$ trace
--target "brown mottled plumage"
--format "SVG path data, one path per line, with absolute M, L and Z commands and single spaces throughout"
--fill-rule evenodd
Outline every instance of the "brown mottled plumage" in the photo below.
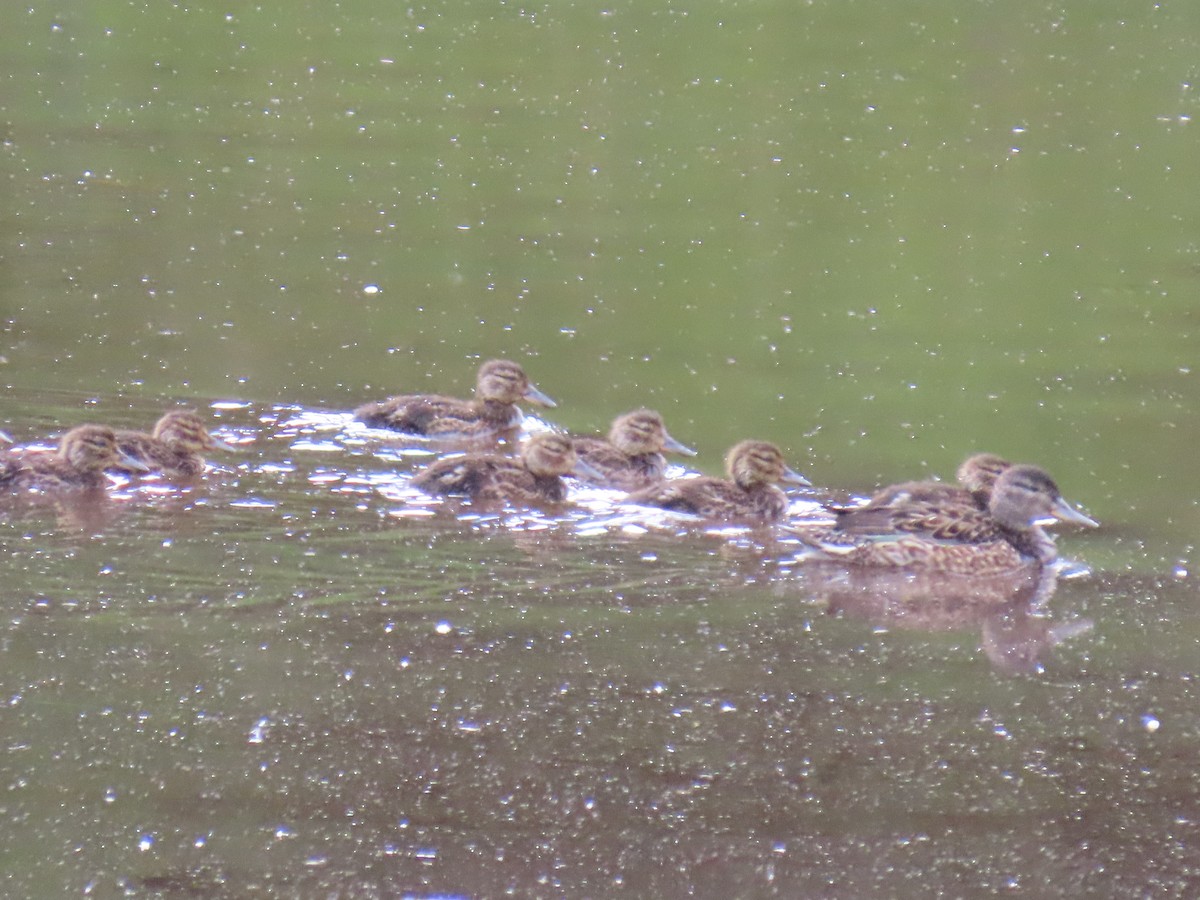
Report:
M 121 463 L 136 468 L 141 465 L 138 461 L 126 458 L 119 451 L 113 430 L 105 426 L 80 425 L 63 434 L 56 452 L 13 451 L 0 458 L 0 487 L 14 491 L 31 490 L 50 492 L 89 490 L 103 490 L 107 484 L 104 471 Z
M 805 485 L 810 484 L 803 476 L 788 468 L 779 448 L 768 442 L 748 440 L 735 445 L 726 455 L 726 468 L 730 481 L 713 477 L 684 478 L 660 483 L 630 495 L 631 501 L 674 511 L 688 513 L 711 519 L 764 523 L 776 522 L 785 513 L 788 503 L 786 495 L 776 486 L 776 482 L 784 481 Z
M 520 459 L 489 453 L 471 453 L 439 460 L 418 474 L 412 481 L 415 486 L 431 494 L 459 495 L 480 501 L 507 501 L 516 505 L 532 505 L 563 502 L 566 498 L 566 488 L 561 477 L 581 467 L 569 437 L 551 432 L 532 435 L 522 446 Z
M 205 463 L 202 453 L 209 450 L 233 450 L 234 448 L 209 433 L 205 423 L 195 412 L 187 410 L 172 410 L 165 413 L 156 423 L 152 435 L 143 432 L 123 430 L 116 433 L 117 446 L 124 455 L 141 463 L 144 471 L 159 472 L 169 478 L 182 479 L 195 478 L 204 472 Z M 119 465 L 114 468 L 127 472 L 133 471 L 127 466 Z
M 1052 562 L 1056 555 L 1053 541 L 1040 527 L 1053 519 L 1094 527 L 1096 523 L 1066 504 L 1053 480 L 1039 467 L 1021 465 L 1009 467 L 996 481 L 986 511 L 958 502 L 945 503 L 934 500 L 909 500 L 882 507 L 865 507 L 840 513 L 834 526 L 798 526 L 792 529 L 821 557 L 857 565 L 899 567 L 966 575 L 993 575 L 1015 570 L 1027 565 Z
M 871 496 L 868 502 L 860 506 L 827 506 L 829 510 L 839 516 L 851 514 L 862 510 L 888 508 L 912 502 L 924 502 L 948 505 L 961 505 L 986 510 L 995 481 L 1013 464 L 993 454 L 975 454 L 965 460 L 956 472 L 958 484 L 935 481 L 913 481 L 900 483 L 881 489 Z
M 550 408 L 557 404 L 533 385 L 519 365 L 507 360 L 490 360 L 481 366 L 478 373 L 474 400 L 465 400 L 437 395 L 403 395 L 363 405 L 354 411 L 355 418 L 371 427 L 385 428 L 410 434 L 449 439 L 480 437 L 494 437 L 515 428 L 520 424 L 522 416 L 516 403 L 523 399 Z
M 596 473 L 596 477 L 582 477 L 586 482 L 626 491 L 642 489 L 662 480 L 666 469 L 664 449 L 693 457 L 696 453 L 667 434 L 662 418 L 657 412 L 641 409 L 617 417 L 613 422 L 607 437 L 573 437 L 576 452 Z

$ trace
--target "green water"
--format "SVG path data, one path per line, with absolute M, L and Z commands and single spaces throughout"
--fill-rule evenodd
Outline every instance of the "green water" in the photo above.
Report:
M 10 13 L 0 41 L 0 369 L 5 387 L 0 426 L 24 443 L 93 419 L 143 427 L 177 401 L 199 407 L 242 451 L 220 457 L 204 488 L 126 494 L 86 518 L 51 505 L 3 511 L 0 654 L 0 883 L 6 896 L 815 896 L 1193 896 L 1199 889 L 1194 548 L 1200 175 L 1200 9 L 1186 3 L 780 2 L 408 6 L 387 4 L 34 3 Z M 851 491 L 952 469 L 976 449 L 1043 464 L 1103 529 L 1060 537 L 1060 548 L 1092 573 L 1062 582 L 1039 611 L 903 616 L 832 596 L 768 539 L 540 518 L 427 515 L 385 475 L 426 461 L 281 426 L 295 411 L 338 411 L 401 390 L 468 393 L 480 358 L 515 357 L 559 404 L 549 421 L 573 430 L 602 430 L 617 412 L 652 405 L 713 474 L 726 448 L 746 436 L 774 440 L 816 484 Z

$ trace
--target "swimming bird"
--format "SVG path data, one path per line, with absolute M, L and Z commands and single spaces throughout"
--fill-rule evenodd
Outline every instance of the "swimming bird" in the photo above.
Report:
M 695 457 L 696 452 L 669 435 L 658 412 L 640 409 L 619 416 L 613 422 L 607 437 L 573 437 L 575 452 L 598 474 L 594 478 L 582 476 L 582 480 L 601 486 L 627 491 L 633 491 L 647 487 L 663 479 L 667 463 L 663 455 L 664 450 Z
M 554 433 L 536 433 L 521 445 L 519 459 L 492 453 L 472 453 L 440 459 L 414 477 L 413 485 L 429 493 L 464 496 L 477 501 L 506 501 L 519 506 L 564 502 L 568 493 L 561 476 L 586 468 L 586 464 L 580 462 L 568 436 Z
M 839 516 L 850 514 L 863 510 L 887 508 L 910 502 L 929 502 L 949 505 L 958 504 L 985 510 L 993 487 L 999 476 L 1014 464 L 994 454 L 976 454 L 967 458 L 959 467 L 956 474 L 958 484 L 929 480 L 903 482 L 883 488 L 873 494 L 865 504 L 857 506 L 827 505 L 827 509 Z
M 507 360 L 491 360 L 482 364 L 478 372 L 474 400 L 465 400 L 437 395 L 402 395 L 361 406 L 354 411 L 354 417 L 368 426 L 451 440 L 478 437 L 496 437 L 517 427 L 522 419 L 522 414 L 516 403 L 522 399 L 547 407 L 555 407 L 556 403 L 531 383 L 520 365 Z
M 235 448 L 211 434 L 202 419 L 193 410 L 169 410 L 157 420 L 152 433 L 127 430 L 116 431 L 118 449 L 126 456 L 142 463 L 142 471 L 159 472 L 169 478 L 181 480 L 193 478 L 202 474 L 205 468 L 204 451 L 213 450 L 231 451 Z M 131 471 L 130 467 L 118 465 L 114 468 L 127 472 Z
M 13 491 L 28 490 L 57 493 L 65 491 L 102 490 L 108 483 L 104 473 L 106 469 L 118 466 L 127 466 L 136 470 L 146 468 L 139 461 L 125 456 L 118 448 L 114 431 L 106 426 L 82 425 L 71 429 L 63 435 L 55 452 L 13 451 L 0 456 L 0 487 Z
M 695 515 L 710 519 L 766 523 L 777 521 L 784 515 L 788 505 L 787 495 L 775 484 L 781 481 L 804 485 L 811 484 L 808 480 L 788 467 L 779 448 L 765 441 L 745 440 L 731 448 L 726 457 L 726 470 L 730 480 L 706 476 L 665 481 L 628 495 L 632 502 Z
M 1013 465 L 995 480 L 986 511 L 954 500 L 948 503 L 935 499 L 910 499 L 888 506 L 859 508 L 840 512 L 832 526 L 799 524 L 789 528 L 810 546 L 813 557 L 855 565 L 891 567 L 966 575 L 990 576 L 1012 571 L 1027 565 L 1052 562 L 1057 557 L 1054 542 L 1041 527 L 1056 520 L 1091 527 L 1098 524 L 1066 503 L 1051 477 L 1037 466 Z

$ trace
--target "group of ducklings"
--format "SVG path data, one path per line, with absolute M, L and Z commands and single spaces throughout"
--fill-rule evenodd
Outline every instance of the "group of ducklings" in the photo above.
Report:
M 970 457 L 958 470 L 958 485 L 934 481 L 909 482 L 882 489 L 861 506 L 826 506 L 827 516 L 793 521 L 783 526 L 805 544 L 807 555 L 854 565 L 984 575 L 1054 560 L 1056 547 L 1042 527 L 1057 521 L 1092 527 L 1097 523 L 1066 504 L 1052 478 L 1037 466 L 1013 464 L 988 453 Z M 563 502 L 568 494 L 562 476 L 626 492 L 631 502 L 716 520 L 753 524 L 776 524 L 785 517 L 790 502 L 778 483 L 810 484 L 788 466 L 780 449 L 767 441 L 745 440 L 730 448 L 725 461 L 728 479 L 703 476 L 667 479 L 664 451 L 693 456 L 695 452 L 669 435 L 659 413 L 643 409 L 618 416 L 606 438 L 538 431 L 523 440 L 517 458 L 493 450 L 442 457 L 416 475 L 411 483 L 427 493 L 523 505 Z M 106 471 L 159 472 L 170 478 L 191 479 L 204 472 L 204 452 L 231 448 L 211 434 L 195 412 L 174 410 L 164 414 L 150 434 L 85 424 L 65 433 L 55 454 L 14 449 L 0 455 L 0 488 L 51 490 L 104 488 Z M 439 440 L 495 443 L 514 436 L 523 418 L 517 402 L 556 406 L 512 360 L 490 360 L 479 368 L 474 398 L 467 400 L 428 394 L 401 395 L 356 408 L 354 418 L 365 425 Z
M 784 481 L 805 485 L 810 482 L 787 466 L 778 447 L 763 441 L 743 441 L 729 452 L 726 463 L 731 480 L 703 477 L 667 481 L 664 450 L 694 456 L 695 452 L 669 435 L 659 414 L 643 408 L 617 417 L 606 438 L 537 432 L 522 444 L 518 460 L 495 452 L 465 454 L 439 460 L 415 477 L 414 484 L 426 492 L 524 504 L 563 501 L 567 493 L 561 477 L 569 474 L 586 483 L 628 492 L 632 501 L 710 518 L 773 522 L 783 516 L 788 500 L 775 482 Z M 516 404 L 523 399 L 548 408 L 557 404 L 532 384 L 519 364 L 506 360 L 491 360 L 481 365 L 472 401 L 435 395 L 402 395 L 359 407 L 353 415 L 365 425 L 429 437 L 457 440 L 496 439 L 511 435 L 523 417 Z
M 87 424 L 70 429 L 62 436 L 54 453 L 27 448 L 11 448 L 0 455 L 0 487 L 15 491 L 30 490 L 51 493 L 70 491 L 102 491 L 108 484 L 106 471 L 134 474 L 157 472 L 168 478 L 182 480 L 196 478 L 205 470 L 204 452 L 234 449 L 209 432 L 203 420 L 194 412 L 180 409 L 168 411 L 159 419 L 150 433 L 133 430 L 115 430 L 105 425 Z
M 809 555 L 856 565 L 930 570 L 963 574 L 993 574 L 1055 559 L 1055 544 L 1043 527 L 1057 521 L 1092 527 L 1097 523 L 1067 504 L 1049 474 L 1034 465 L 1016 465 L 988 453 L 971 456 L 958 470 L 959 485 L 933 481 L 903 483 L 882 489 L 861 506 L 825 506 L 831 517 L 794 522 L 785 527 L 806 545 Z M 729 450 L 725 462 L 728 479 L 701 476 L 666 480 L 664 451 L 695 455 L 668 434 L 659 415 L 647 409 L 617 417 L 607 438 L 536 433 L 522 444 L 520 460 L 490 452 L 442 458 L 415 477 L 414 484 L 427 492 L 517 503 L 559 502 L 566 496 L 561 477 L 569 474 L 585 482 L 628 492 L 629 501 L 717 520 L 757 524 L 777 523 L 786 515 L 789 500 L 777 483 L 810 484 L 803 476 L 789 468 L 779 448 L 765 441 L 745 440 Z M 511 433 L 521 421 L 520 400 L 553 408 L 554 402 L 531 383 L 519 364 L 494 359 L 481 365 L 472 401 L 433 395 L 403 395 L 358 407 L 354 418 L 367 425 L 437 438 L 497 438 Z

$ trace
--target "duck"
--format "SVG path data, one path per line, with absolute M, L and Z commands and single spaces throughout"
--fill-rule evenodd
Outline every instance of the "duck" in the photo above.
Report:
M 781 481 L 807 486 L 811 484 L 805 477 L 789 468 L 781 451 L 775 444 L 758 440 L 745 440 L 732 447 L 726 455 L 725 465 L 729 480 L 707 476 L 671 480 L 631 493 L 628 498 L 632 502 L 695 515 L 708 519 L 746 522 L 754 524 L 770 524 L 782 518 L 788 506 L 788 498 L 776 484 Z
M 371 427 L 388 429 L 411 434 L 451 440 L 469 438 L 495 438 L 515 429 L 522 420 L 522 414 L 516 403 L 523 399 L 550 409 L 557 403 L 532 384 L 521 366 L 509 360 L 495 359 L 483 363 L 478 371 L 474 399 L 466 400 L 437 395 L 402 395 L 358 407 L 353 414 L 355 419 Z
M 911 502 L 928 502 L 949 505 L 960 505 L 986 511 L 994 484 L 1002 473 L 1012 467 L 1012 463 L 994 454 L 980 453 L 968 457 L 958 468 L 956 474 L 957 484 L 931 480 L 903 482 L 883 488 L 872 494 L 865 504 L 854 506 L 827 505 L 826 509 L 840 517 L 860 511 L 894 507 Z
M 68 491 L 99 491 L 106 487 L 105 469 L 126 465 L 136 471 L 145 469 L 144 463 L 123 454 L 117 444 L 115 431 L 107 426 L 88 424 L 72 428 L 63 435 L 55 452 L 37 452 L 11 451 L 0 458 L 0 487 L 13 491 L 32 490 L 53 493 Z
M 135 471 L 158 472 L 171 479 L 182 480 L 194 478 L 204 473 L 205 463 L 202 453 L 209 450 L 224 450 L 231 451 L 235 448 L 211 434 L 198 414 L 190 410 L 176 409 L 167 411 L 157 420 L 152 433 L 129 430 L 118 430 L 115 435 L 118 447 L 122 454 L 141 463 L 143 467 L 138 471 L 124 465 L 112 467 L 127 474 Z
M 606 438 L 597 436 L 573 436 L 574 450 L 598 475 L 594 478 L 584 476 L 580 479 L 599 486 L 628 492 L 646 488 L 664 479 L 666 467 L 664 450 L 695 457 L 696 451 L 674 439 L 667 431 L 660 413 L 647 409 L 638 409 L 619 416 L 614 420 Z
M 416 475 L 412 482 L 414 486 L 430 494 L 464 496 L 475 501 L 503 501 L 519 506 L 563 503 L 568 494 L 562 476 L 578 471 L 588 471 L 588 467 L 579 460 L 569 436 L 548 432 L 533 435 L 521 445 L 519 459 L 495 453 L 478 452 L 440 459 Z
M 1054 542 L 1042 528 L 1055 520 L 1093 528 L 1099 524 L 1064 501 L 1056 483 L 1042 468 L 1030 465 L 1011 465 L 995 481 L 985 511 L 971 505 L 934 498 L 898 500 L 891 506 L 864 507 L 840 513 L 832 525 L 803 525 L 788 528 L 809 546 L 808 556 L 855 565 L 898 568 L 985 577 L 1017 571 L 1025 567 L 1053 563 L 1057 556 Z

